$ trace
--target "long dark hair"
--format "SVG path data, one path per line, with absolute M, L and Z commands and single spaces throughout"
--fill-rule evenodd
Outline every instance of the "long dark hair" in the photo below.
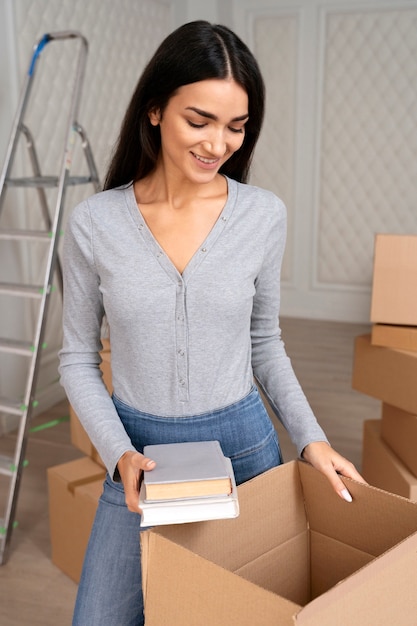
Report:
M 109 189 L 140 180 L 152 171 L 159 155 L 161 143 L 159 126 L 153 127 L 147 115 L 153 108 L 163 112 L 169 100 L 181 86 L 207 79 L 224 79 L 231 76 L 247 93 L 249 105 L 249 118 L 245 126 L 245 137 L 242 145 L 221 168 L 220 172 L 241 182 L 247 182 L 253 153 L 261 128 L 264 112 L 265 89 L 263 79 L 257 62 L 250 50 L 230 29 L 222 25 L 213 25 L 206 21 L 200 20 L 182 25 L 168 36 L 160 45 L 142 73 L 123 120 L 119 137 L 105 179 L 104 189 Z

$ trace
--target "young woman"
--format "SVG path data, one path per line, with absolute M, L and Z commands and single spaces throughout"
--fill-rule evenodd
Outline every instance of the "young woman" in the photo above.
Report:
M 226 27 L 199 21 L 181 26 L 161 44 L 142 75 L 127 110 L 103 192 L 81 203 L 70 216 L 65 238 L 64 257 L 65 290 L 64 307 L 64 343 L 60 355 L 60 373 L 67 395 L 108 469 L 83 568 L 73 622 L 77 626 L 126 626 L 143 624 L 139 535 L 138 483 L 142 471 L 152 471 L 155 463 L 141 454 L 145 444 L 217 439 L 232 462 L 238 484 L 282 463 L 278 438 L 255 386 L 255 379 L 290 435 L 300 455 L 325 474 L 340 497 L 351 500 L 339 474 L 362 480 L 353 465 L 332 449 L 303 394 L 284 349 L 279 327 L 280 271 L 286 235 L 286 208 L 273 193 L 247 184 L 250 163 L 263 120 L 264 86 L 258 66 L 247 46 Z M 110 325 L 114 397 L 109 397 L 99 373 L 100 330 L 104 314 Z

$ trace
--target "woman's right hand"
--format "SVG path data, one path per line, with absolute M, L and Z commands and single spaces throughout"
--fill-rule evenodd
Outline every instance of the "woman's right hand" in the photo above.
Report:
M 156 463 L 151 459 L 138 452 L 130 451 L 126 451 L 119 460 L 117 466 L 124 487 L 125 495 L 125 501 L 128 509 L 133 512 L 141 513 L 139 506 L 139 493 L 142 471 L 150 471 L 155 468 Z

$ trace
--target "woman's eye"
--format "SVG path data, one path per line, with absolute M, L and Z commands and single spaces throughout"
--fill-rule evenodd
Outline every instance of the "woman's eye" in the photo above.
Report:
M 202 128 L 206 125 L 203 123 L 199 124 L 197 123 L 191 122 L 193 121 L 188 120 L 188 124 L 193 128 Z
M 242 133 L 244 132 L 244 128 L 237 128 L 229 127 L 229 130 L 234 133 Z

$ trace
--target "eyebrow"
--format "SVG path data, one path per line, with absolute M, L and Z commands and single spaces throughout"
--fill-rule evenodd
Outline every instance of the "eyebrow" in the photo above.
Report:
M 214 121 L 218 121 L 218 117 L 215 115 L 211 113 L 202 110 L 195 107 L 186 107 L 186 110 L 190 110 L 194 112 L 203 117 L 214 120 Z M 249 116 L 248 114 L 244 114 L 244 115 L 236 117 L 231 120 L 231 122 L 237 122 L 246 120 L 250 117 Z

